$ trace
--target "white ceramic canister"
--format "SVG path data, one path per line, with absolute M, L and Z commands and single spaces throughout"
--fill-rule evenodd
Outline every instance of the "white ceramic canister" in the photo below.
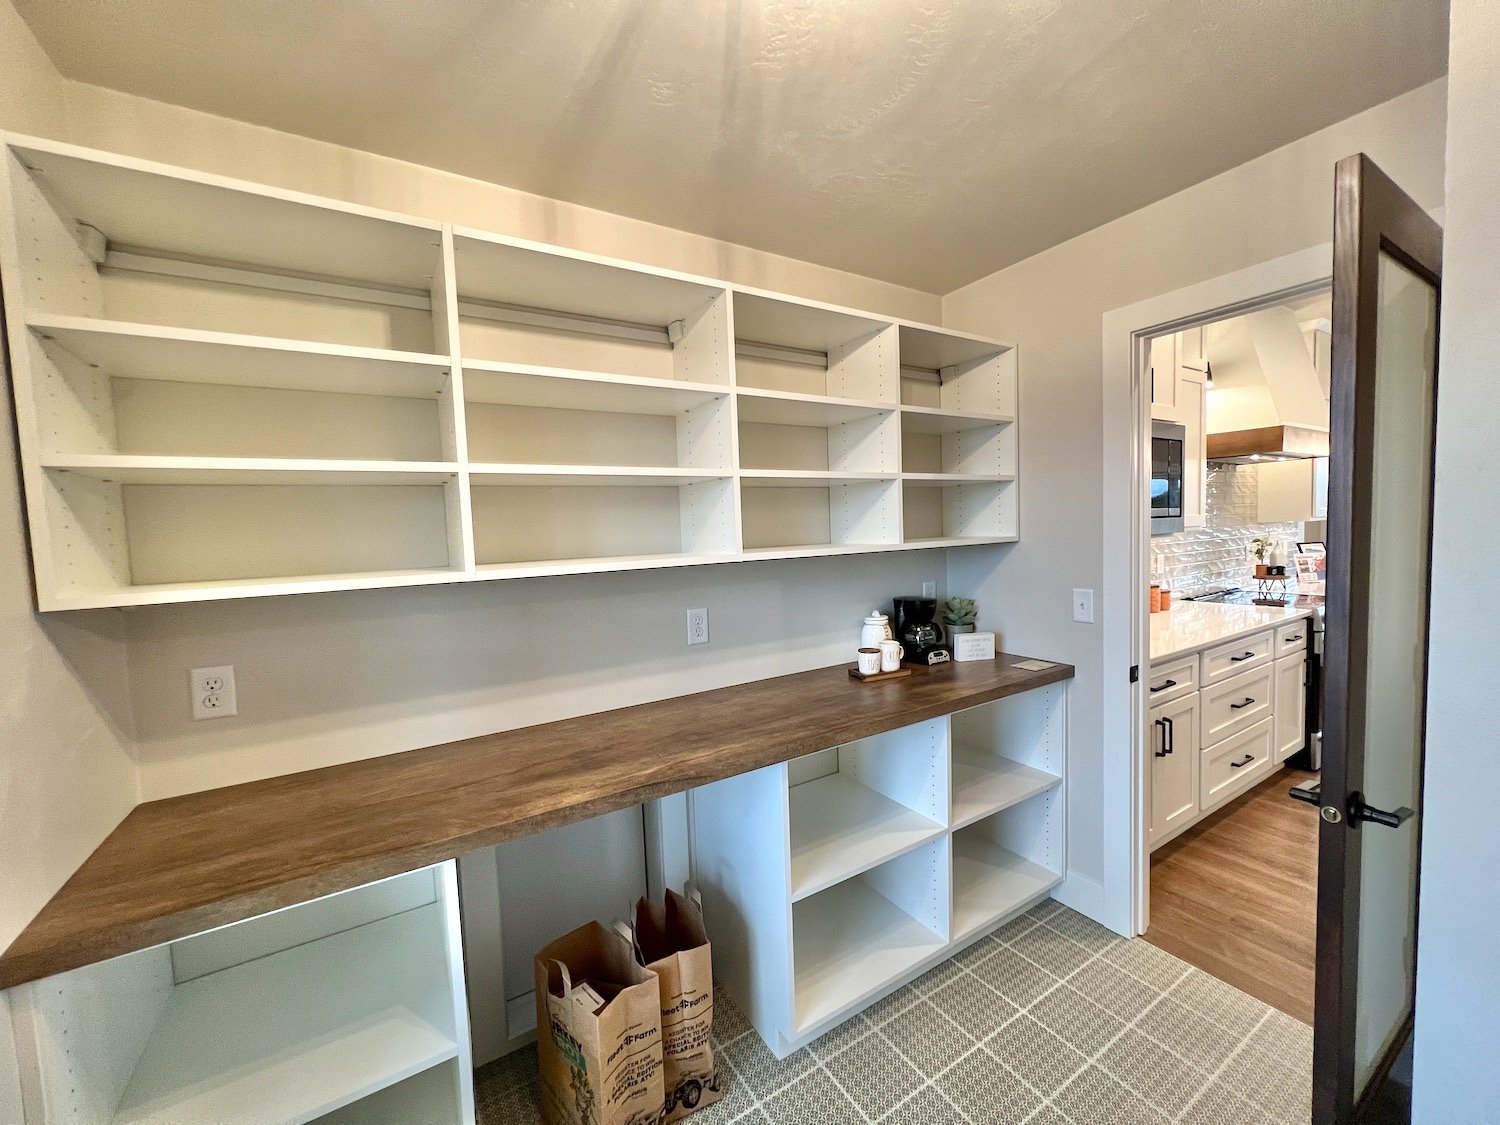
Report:
M 878 611 L 874 611 L 864 619 L 861 631 L 860 642 L 860 647 L 878 647 L 881 641 L 893 639 L 892 633 L 888 616 Z

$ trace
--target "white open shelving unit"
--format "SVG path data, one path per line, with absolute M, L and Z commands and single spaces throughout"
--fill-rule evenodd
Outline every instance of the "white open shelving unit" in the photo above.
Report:
M 1048 895 L 1066 871 L 1064 790 L 1067 734 L 1066 685 L 1058 683 L 692 790 L 693 866 L 715 943 L 716 971 L 772 1051 L 782 1058 Z
M 205 1121 L 239 1123 L 334 1121 L 367 1125 L 390 1121 L 457 1125 L 474 1121 L 472 1074 L 454 865 L 451 861 L 20 986 L 13 993 L 27 1103 L 46 1121 L 132 1125 Z
M 0 268 L 39 608 L 60 610 L 1015 541 L 1018 534 L 1017 359 L 1010 345 L 715 281 L 7 133 L 0 176 Z

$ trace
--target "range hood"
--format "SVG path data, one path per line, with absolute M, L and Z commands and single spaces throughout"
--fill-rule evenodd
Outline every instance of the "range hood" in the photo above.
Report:
M 1293 425 L 1275 425 L 1206 435 L 1206 458 L 1210 463 L 1247 464 L 1286 460 L 1309 459 L 1329 456 L 1329 433 L 1325 430 Z
M 1316 363 L 1302 326 L 1288 307 L 1277 307 L 1252 313 L 1225 324 L 1213 362 L 1216 388 L 1209 403 L 1205 458 L 1212 463 L 1245 464 L 1328 457 L 1329 453 L 1327 364 Z

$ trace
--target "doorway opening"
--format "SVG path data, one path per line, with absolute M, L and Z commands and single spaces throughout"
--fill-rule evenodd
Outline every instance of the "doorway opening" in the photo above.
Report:
M 1142 380 L 1150 393 L 1152 510 L 1148 557 L 1145 777 L 1146 940 L 1305 1023 L 1312 1023 L 1316 932 L 1317 817 L 1286 797 L 1291 785 L 1315 785 L 1319 766 L 1323 588 L 1320 573 L 1327 510 L 1331 289 L 1273 299 L 1231 316 L 1196 323 L 1149 338 Z

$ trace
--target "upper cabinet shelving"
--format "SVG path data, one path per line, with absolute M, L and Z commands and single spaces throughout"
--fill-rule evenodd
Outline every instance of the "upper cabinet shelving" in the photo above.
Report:
M 1015 541 L 1018 492 L 1015 350 L 1009 345 L 744 287 L 45 141 L 5 135 L 0 263 L 39 608 L 56 610 Z

